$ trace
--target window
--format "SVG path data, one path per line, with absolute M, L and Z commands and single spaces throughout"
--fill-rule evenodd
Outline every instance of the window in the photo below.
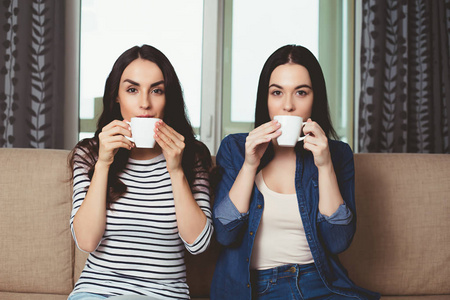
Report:
M 355 42 L 354 25 L 355 5 L 354 1 L 348 0 L 341 0 L 331 1 L 321 0 L 319 7 L 320 14 L 319 19 L 319 60 L 325 77 L 331 117 L 335 129 L 341 141 L 347 142 L 353 148 L 354 105 L 355 97 L 353 90 L 355 77 L 354 68 L 354 46 Z
M 280 46 L 293 43 L 306 46 L 318 57 L 325 75 L 332 122 L 341 139 L 352 145 L 353 141 L 353 19 L 354 3 L 350 0 L 329 1 L 325 0 L 280 0 L 275 3 L 270 0 L 193 0 L 189 1 L 179 0 L 164 1 L 150 0 L 81 0 L 80 77 L 80 138 L 91 136 L 96 126 L 96 117 L 101 108 L 101 100 L 106 79 L 114 62 L 123 51 L 135 45 L 150 44 L 161 50 L 173 64 L 181 82 L 190 119 L 198 136 L 209 148 L 212 154 L 216 153 L 221 140 L 226 134 L 252 131 L 259 74 L 267 57 Z

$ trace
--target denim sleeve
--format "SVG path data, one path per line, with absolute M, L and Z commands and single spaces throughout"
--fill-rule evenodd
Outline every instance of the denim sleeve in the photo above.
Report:
M 327 216 L 320 213 L 320 210 L 318 213 L 318 222 L 321 222 L 326 221 L 331 224 L 338 225 L 348 225 L 351 221 L 353 217 L 352 213 L 345 203 L 341 204 L 338 208 L 331 216 Z
M 216 208 L 215 213 L 216 211 L 215 217 L 223 224 L 226 229 L 231 230 L 237 227 L 241 221 L 245 221 L 248 218 L 249 212 L 244 213 L 240 213 L 231 200 L 227 194 L 226 196 Z
M 338 145 L 333 145 L 333 151 L 330 147 L 334 167 L 341 195 L 345 204 L 345 208 L 342 204 L 339 208 L 328 220 L 323 216 L 318 215 L 318 228 L 325 246 L 331 253 L 338 254 L 346 250 L 350 245 L 356 230 L 356 217 L 355 194 L 354 166 L 353 153 L 348 145 L 340 142 Z
M 215 197 L 213 209 L 213 221 L 216 234 L 216 238 L 219 243 L 225 246 L 229 246 L 237 242 L 239 238 L 241 230 L 248 221 L 248 216 L 245 214 L 241 215 L 229 198 L 229 192 L 233 185 L 242 165 L 244 159 L 243 154 L 238 147 L 238 142 L 230 135 L 225 138 L 222 142 L 216 157 L 216 162 L 221 172 L 221 178 L 215 190 Z

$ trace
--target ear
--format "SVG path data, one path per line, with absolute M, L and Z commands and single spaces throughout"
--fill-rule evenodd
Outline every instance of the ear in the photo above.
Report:
M 115 102 L 118 103 L 119 103 L 119 98 L 117 97 Z

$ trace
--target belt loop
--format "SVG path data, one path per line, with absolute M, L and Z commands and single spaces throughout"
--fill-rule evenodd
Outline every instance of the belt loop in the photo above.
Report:
M 296 276 L 298 282 L 300 270 L 300 265 L 298 264 L 295 265 L 296 269 Z
M 273 270 L 273 276 L 271 282 L 274 284 L 276 284 L 278 275 L 278 268 L 280 267 L 275 267 Z

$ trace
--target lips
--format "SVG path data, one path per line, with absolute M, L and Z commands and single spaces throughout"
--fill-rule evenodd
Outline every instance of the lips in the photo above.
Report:
M 151 118 L 154 116 L 148 115 L 140 115 L 136 117 L 143 118 Z

